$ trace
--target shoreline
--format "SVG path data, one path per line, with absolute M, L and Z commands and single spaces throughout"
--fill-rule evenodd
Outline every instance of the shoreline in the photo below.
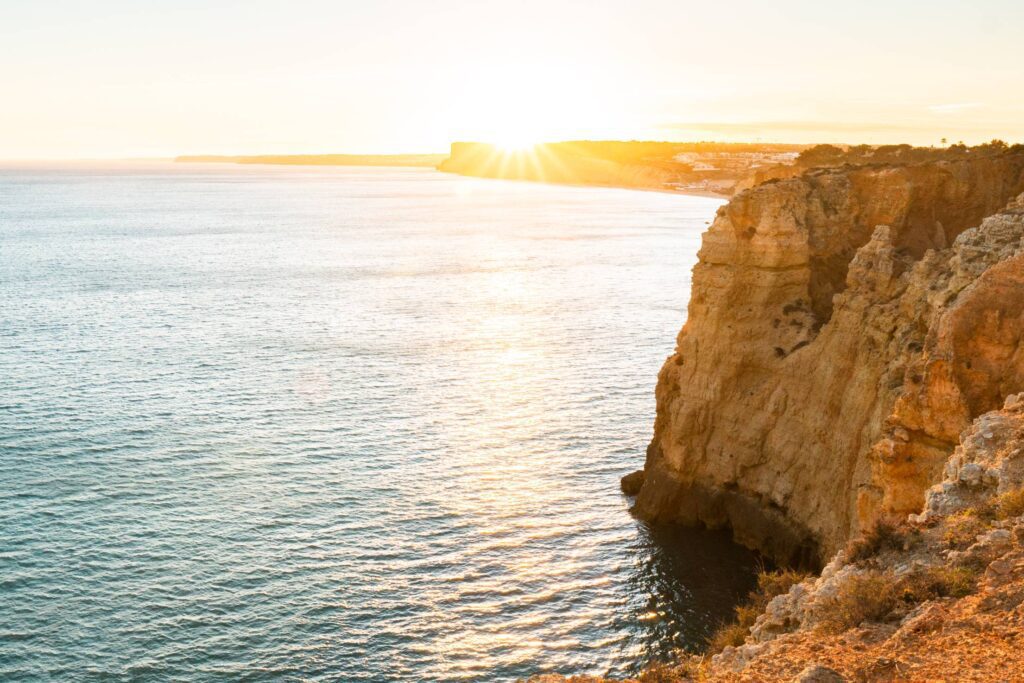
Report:
M 253 161 L 241 162 L 222 159 L 192 159 L 178 157 L 170 161 L 176 164 L 193 164 L 245 166 L 329 167 L 413 168 L 419 168 L 449 175 L 486 180 L 529 183 L 567 187 L 618 189 L 692 196 L 728 200 L 734 195 L 724 194 L 709 190 L 691 189 L 677 189 L 661 187 L 606 183 L 564 182 L 526 178 L 501 178 L 442 170 L 436 167 L 408 164 L 364 163 L 305 163 L 262 161 Z
M 441 173 L 468 178 L 474 178 L 484 180 L 492 180 L 510 182 L 517 182 L 568 187 L 618 189 L 681 195 L 686 195 L 729 200 L 733 195 L 718 193 L 710 190 L 688 189 L 676 189 L 660 187 L 604 183 L 564 182 L 526 178 L 501 178 L 434 169 Z

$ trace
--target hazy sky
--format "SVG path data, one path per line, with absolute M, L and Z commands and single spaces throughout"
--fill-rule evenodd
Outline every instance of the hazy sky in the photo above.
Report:
M 0 158 L 174 155 L 181 153 L 373 152 L 443 152 L 453 139 L 594 138 L 699 139 L 939 143 L 940 138 L 977 142 L 995 137 L 1024 141 L 1024 0 L 846 0 L 615 0 L 398 0 L 94 1 L 0 0 Z

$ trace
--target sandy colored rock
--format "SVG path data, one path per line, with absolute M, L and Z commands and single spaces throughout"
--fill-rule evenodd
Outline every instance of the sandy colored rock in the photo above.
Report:
M 847 679 L 833 669 L 819 665 L 811 665 L 805 669 L 793 679 L 793 683 L 844 683 Z
M 643 485 L 645 477 L 643 470 L 638 470 L 622 477 L 620 481 L 620 487 L 623 493 L 628 496 L 636 496 L 640 491 Z
M 722 209 L 708 232 L 696 267 L 688 320 L 658 378 L 658 415 L 635 511 L 641 517 L 731 526 L 738 539 L 787 561 L 820 560 L 824 568 L 768 602 L 739 645 L 650 667 L 634 680 L 644 683 L 695 681 L 1024 681 L 1024 194 L 1024 154 L 1017 153 L 906 167 L 838 169 L 765 184 L 746 191 Z
M 657 418 L 635 511 L 641 518 L 732 527 L 738 540 L 788 562 L 819 564 L 880 517 L 899 519 L 921 510 L 926 490 L 938 480 L 960 434 L 978 415 L 1001 406 L 1005 396 L 1024 387 L 1024 203 L 1005 204 L 1024 189 L 1024 153 L 907 166 L 823 170 L 754 187 L 724 206 L 702 240 L 686 323 L 657 380 Z

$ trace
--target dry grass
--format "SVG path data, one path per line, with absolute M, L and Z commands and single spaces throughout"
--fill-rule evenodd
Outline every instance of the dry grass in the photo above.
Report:
M 969 567 L 932 566 L 911 573 L 901 578 L 897 587 L 897 593 L 902 600 L 909 603 L 918 603 L 944 597 L 963 597 L 975 592 L 977 583 L 977 571 Z
M 956 514 L 970 516 L 984 522 L 989 522 L 1014 518 L 1024 514 L 1024 488 L 1016 488 L 980 502 L 974 507 Z
M 944 522 L 943 542 L 949 549 L 962 550 L 975 542 L 977 536 L 983 532 L 988 525 L 980 516 L 979 510 L 969 509 L 953 514 L 946 518 Z
M 897 606 L 896 580 L 891 572 L 868 571 L 864 573 L 853 575 L 840 586 L 835 596 L 824 601 L 821 613 L 820 627 L 827 632 L 840 633 L 865 622 L 881 620 Z
M 827 632 L 838 633 L 857 627 L 860 623 L 884 620 L 900 603 L 915 604 L 943 597 L 963 597 L 975 592 L 977 585 L 977 571 L 971 568 L 963 567 L 934 566 L 916 570 L 898 578 L 890 571 L 870 571 L 853 575 L 840 586 L 835 596 L 822 602 L 820 627 Z
M 1019 488 L 1004 493 L 997 497 L 994 503 L 997 518 L 1003 520 L 1018 517 L 1024 514 L 1024 488 Z
M 846 551 L 847 560 L 851 562 L 859 562 L 876 556 L 880 553 L 887 550 L 903 550 L 914 541 L 919 532 L 906 524 L 896 525 L 883 520 L 878 520 L 873 527 L 856 539 L 852 540 L 847 546 Z
M 743 624 L 736 622 L 732 623 L 724 624 L 717 629 L 708 641 L 708 652 L 712 654 L 716 654 L 722 651 L 728 646 L 737 647 L 743 644 L 749 632 L 751 624 Z
M 780 570 L 769 572 L 763 571 L 759 573 L 757 588 L 749 594 L 746 600 L 735 609 L 735 621 L 721 625 L 709 639 L 707 653 L 714 654 L 721 652 L 725 647 L 742 645 L 751 627 L 770 601 L 777 596 L 788 592 L 790 588 L 808 578 L 809 574 L 793 570 Z
M 657 663 L 649 665 L 636 679 L 638 683 L 682 683 L 705 680 L 705 663 L 702 657 L 689 656 L 683 658 L 676 664 Z

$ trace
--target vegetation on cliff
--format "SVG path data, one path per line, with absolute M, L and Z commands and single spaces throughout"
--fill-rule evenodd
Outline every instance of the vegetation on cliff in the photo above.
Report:
M 1024 393 L 1007 397 L 1003 408 L 981 415 L 961 437 L 960 444 L 947 460 L 942 480 L 929 489 L 923 511 L 897 524 L 880 523 L 836 554 L 819 576 L 803 577 L 789 573 L 764 575 L 750 603 L 737 610 L 737 621 L 714 637 L 705 655 L 681 654 L 677 661 L 654 664 L 635 679 L 641 683 L 670 683 L 688 681 L 890 681 L 894 680 L 979 681 L 1019 680 L 1024 674 Z M 534 683 L 601 683 L 600 677 L 541 675 L 530 680 Z
M 1010 152 L 1024 152 L 1024 145 L 1010 145 L 1004 141 L 996 139 L 990 142 L 974 146 L 969 146 L 959 143 L 944 147 L 917 147 L 907 144 L 837 146 L 829 144 L 821 144 L 801 150 L 795 161 L 796 166 L 804 169 L 850 165 L 885 164 L 896 164 L 901 165 L 942 161 L 954 161 L 974 157 L 988 156 Z

